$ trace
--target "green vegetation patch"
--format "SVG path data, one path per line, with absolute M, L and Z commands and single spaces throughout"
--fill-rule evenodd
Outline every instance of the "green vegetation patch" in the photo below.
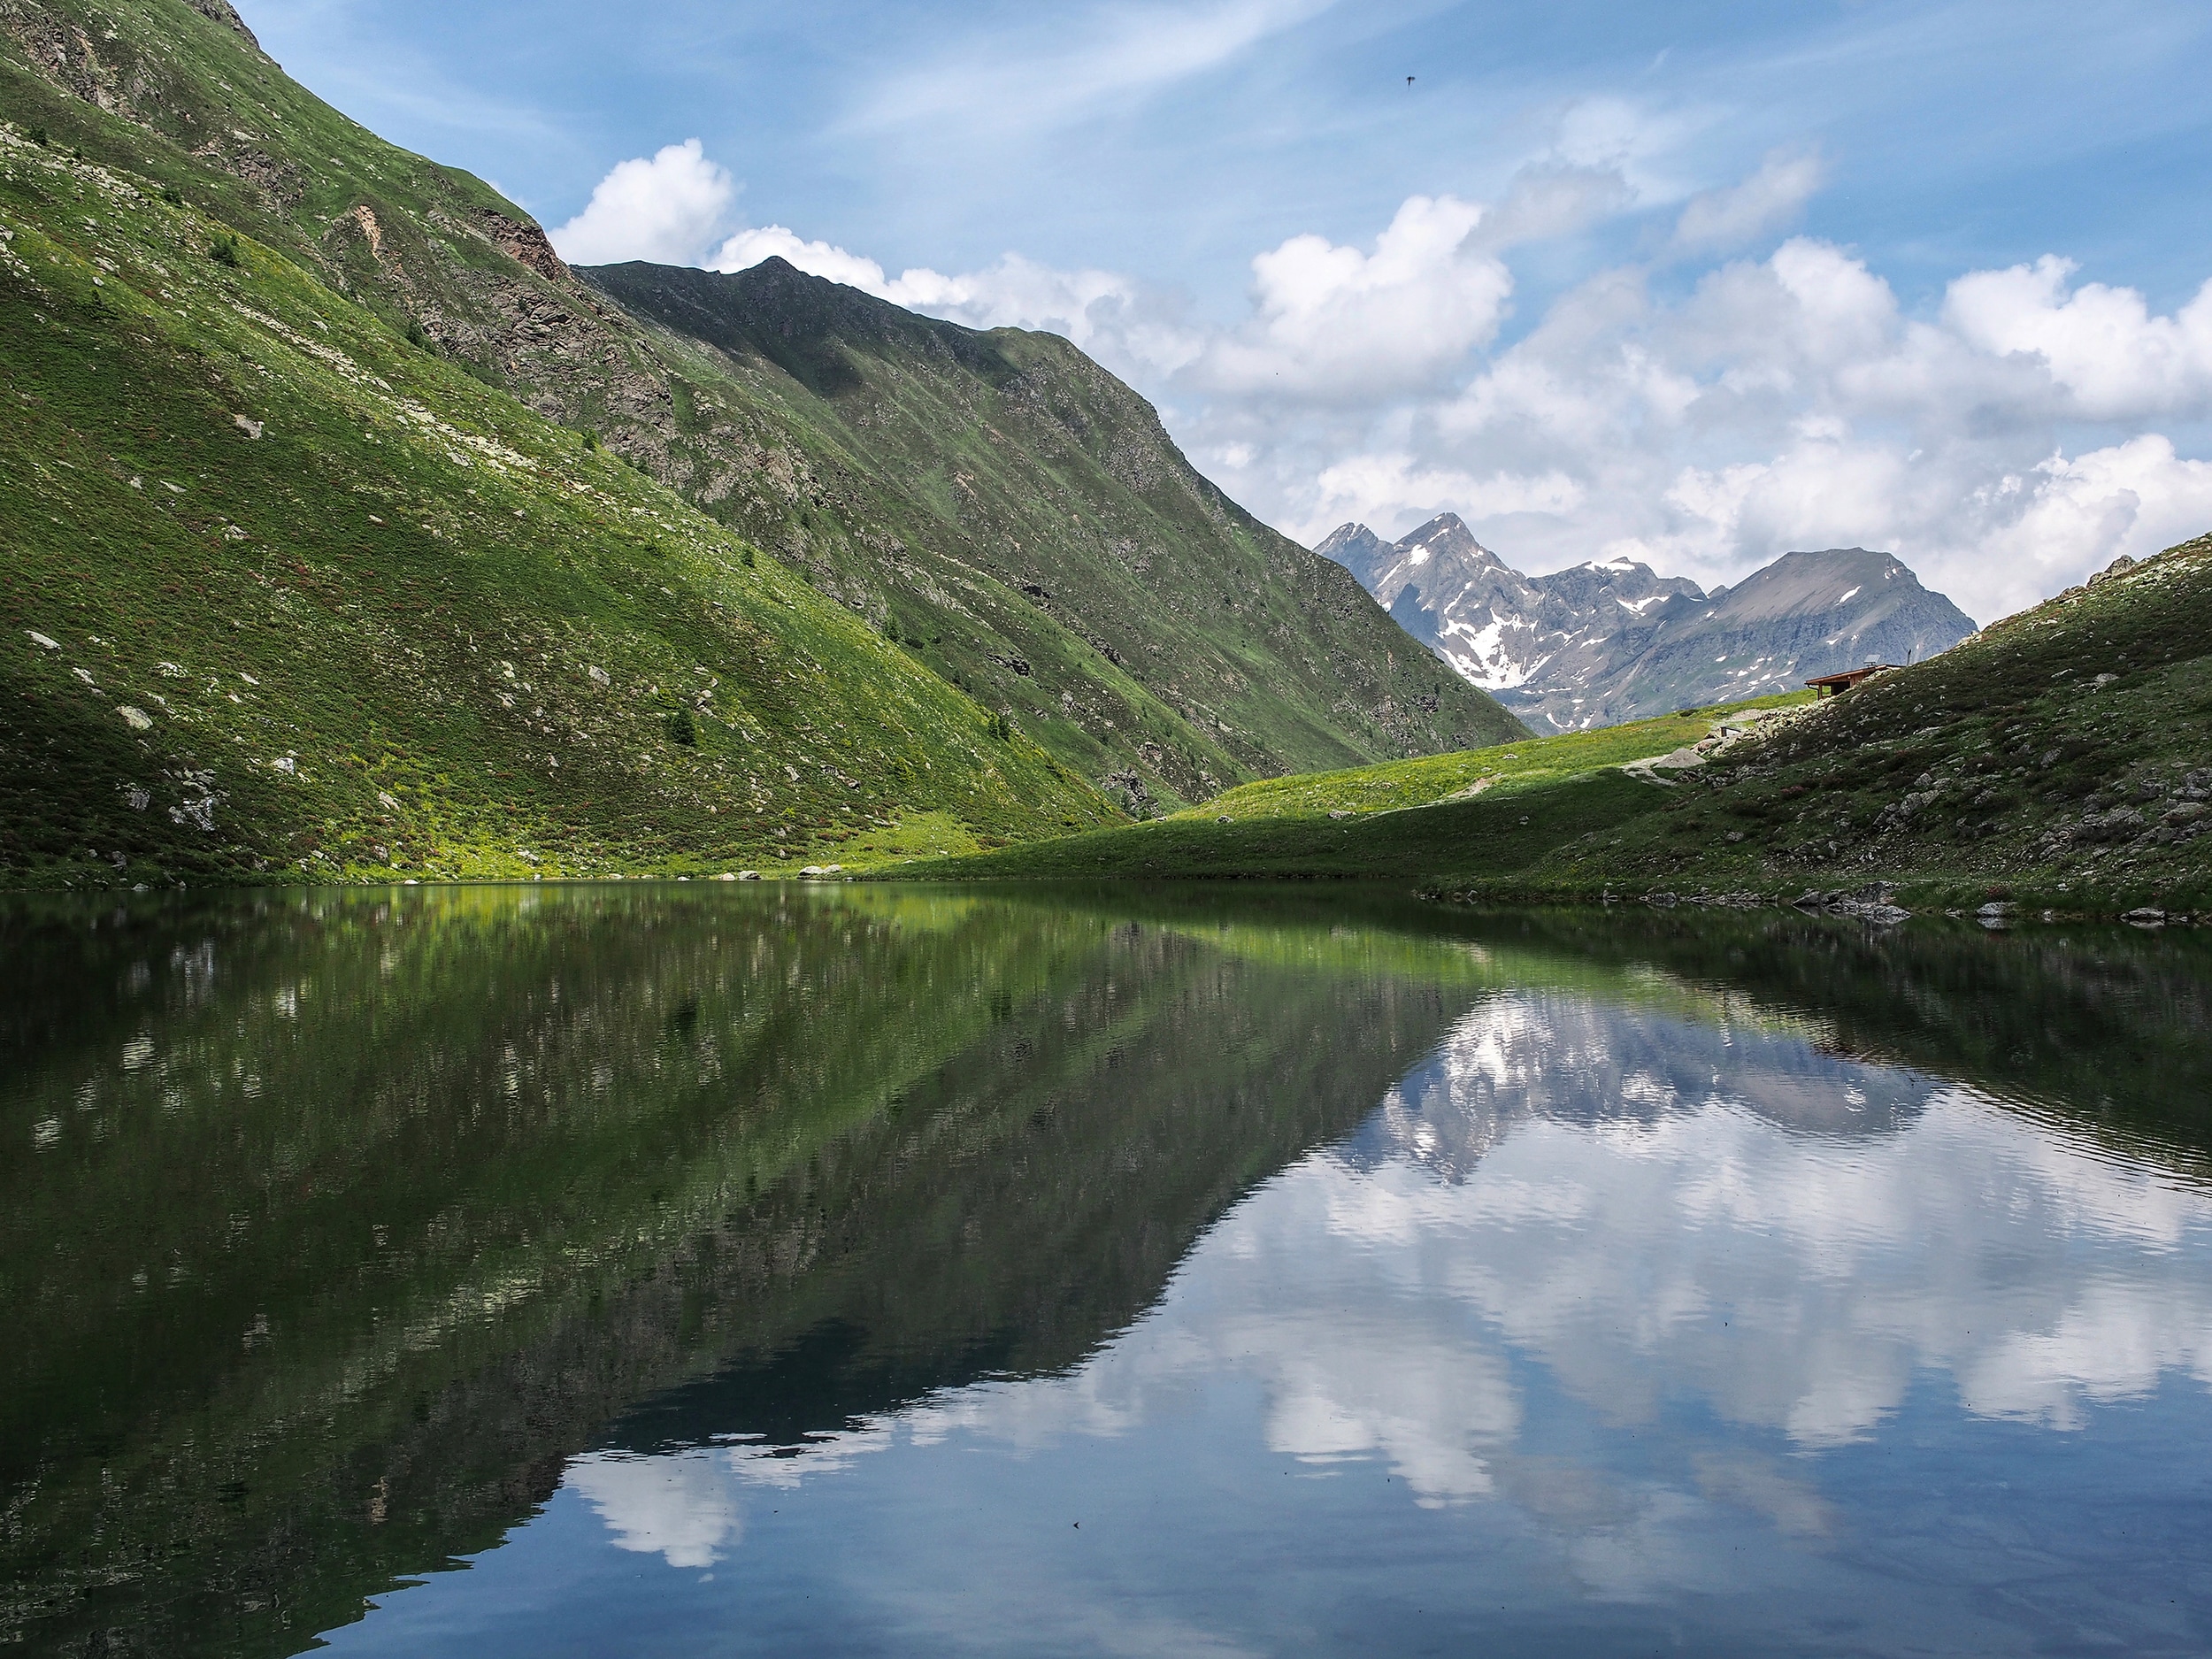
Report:
M 1336 811 L 1363 814 L 1427 805 L 1506 783 L 1567 777 L 1598 768 L 1661 756 L 1708 736 L 1716 718 L 1748 710 L 1792 706 L 1809 700 L 1809 694 L 1797 693 L 1701 709 L 1599 729 L 1371 766 L 1266 780 L 1230 790 L 1202 810 L 1208 818 L 1226 815 L 1238 821 L 1256 818 L 1316 816 Z
M 1614 768 L 1564 777 L 1548 774 L 1463 800 L 1343 820 L 1310 817 L 1264 817 L 1227 823 L 1188 816 L 1029 844 L 964 859 L 919 861 L 896 869 L 899 875 L 933 879 L 1193 878 L 1315 878 L 1366 879 L 1502 876 L 1526 869 L 1563 841 L 1618 826 L 1663 804 L 1663 790 Z
M 270 248 L 128 174 L 0 134 L 0 758 L 17 784 L 0 801 L 0 874 L 19 884 L 518 877 L 794 868 L 922 814 L 955 821 L 979 845 L 1115 821 L 1120 814 L 1056 761 L 792 573 L 641 473 L 426 352 Z
M 1475 883 L 1474 895 L 1575 899 L 1601 891 L 1740 893 L 1782 898 L 1892 883 L 1909 907 L 1977 908 L 1985 902 L 2104 914 L 2144 906 L 2198 915 L 2212 906 L 2212 536 L 2179 545 L 2001 622 L 1929 662 L 1880 676 L 1736 749 L 1671 792 L 1663 810 L 1601 841 L 1566 844 L 1512 880 Z
M 1694 710 L 1620 726 L 1343 771 L 1265 780 L 1229 792 L 1205 809 L 1132 826 L 1041 841 L 979 857 L 918 861 L 897 873 L 955 879 L 1313 877 L 1340 879 L 1496 879 L 1525 870 L 1564 841 L 1597 838 L 1667 803 L 1667 787 L 1620 772 L 1625 762 L 1658 757 L 1703 738 L 1728 714 L 1803 703 L 1802 694 Z

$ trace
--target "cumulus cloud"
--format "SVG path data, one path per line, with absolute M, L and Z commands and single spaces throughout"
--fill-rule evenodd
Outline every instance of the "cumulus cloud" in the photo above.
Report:
M 1310 234 L 1295 236 L 1254 258 L 1253 317 L 1244 327 L 1217 337 L 1189 367 L 1192 382 L 1209 392 L 1292 397 L 1365 398 L 1403 393 L 1430 383 L 1495 334 L 1512 290 L 1512 277 L 1498 257 L 1470 245 L 1484 208 L 1447 196 L 1409 197 L 1368 252 Z
M 650 158 L 633 158 L 619 163 L 601 180 L 581 213 L 548 234 L 557 250 L 571 264 L 590 265 L 645 259 L 667 265 L 695 262 L 725 224 L 736 188 L 727 171 L 708 158 L 696 138 L 664 147 Z
M 2065 285 L 2076 268 L 2070 261 L 2047 255 L 2033 265 L 1968 274 L 1950 285 L 1944 309 L 1945 321 L 1969 344 L 1998 357 L 2019 355 L 2037 359 L 2081 415 L 2091 419 L 2124 419 L 2153 413 L 2200 413 L 2212 400 L 2212 281 L 2171 318 L 2153 316 L 2139 292 L 2091 282 L 2070 292 Z

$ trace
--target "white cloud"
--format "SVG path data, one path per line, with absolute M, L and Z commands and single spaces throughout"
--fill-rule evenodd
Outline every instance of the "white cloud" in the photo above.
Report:
M 724 225 L 736 190 L 728 172 L 705 157 L 701 142 L 695 138 L 663 148 L 650 158 L 634 158 L 618 163 L 599 183 L 581 213 L 548 234 L 557 250 L 571 264 L 593 265 L 641 259 L 671 265 L 695 262 Z
M 1819 188 L 1824 172 L 1817 157 L 1777 152 L 1769 156 L 1757 173 L 1738 185 L 1701 193 L 1689 200 L 1678 219 L 1673 239 L 1679 250 L 1732 250 L 1758 239 L 1793 219 Z
M 1469 245 L 1485 209 L 1448 196 L 1409 197 L 1368 253 L 1310 234 L 1296 236 L 1255 257 L 1254 316 L 1243 328 L 1217 337 L 1187 372 L 1194 383 L 1210 392 L 1274 397 L 1365 398 L 1404 393 L 1428 384 L 1495 334 L 1512 289 L 1512 278 L 1498 257 Z
M 1562 162 L 1539 162 L 1517 172 L 1498 208 L 1487 214 L 1476 229 L 1475 245 L 1496 249 L 1574 235 L 1607 218 L 1618 215 L 1636 204 L 1636 192 L 1617 168 L 1579 166 Z
M 2153 316 L 2139 292 L 2091 283 L 2068 293 L 2065 283 L 2075 269 L 2071 262 L 2047 255 L 2033 265 L 1970 273 L 1950 285 L 1944 319 L 1964 342 L 1993 355 L 2025 354 L 2040 359 L 2052 380 L 2070 395 L 2078 413 L 2093 419 L 2126 419 L 2156 412 L 2199 412 L 2212 403 L 2212 281 L 2170 319 Z
M 1528 512 L 1570 514 L 1580 501 L 1582 486 L 1558 471 L 1531 476 L 1499 472 L 1482 477 L 1457 470 L 1422 468 L 1403 452 L 1355 455 L 1324 470 L 1316 485 L 1322 514 L 1339 522 L 1412 513 L 1427 517 L 1448 510 L 1488 518 Z

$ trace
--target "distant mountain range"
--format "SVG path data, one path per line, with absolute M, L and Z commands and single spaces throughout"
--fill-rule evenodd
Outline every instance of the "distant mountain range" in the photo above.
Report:
M 1856 548 L 1789 552 L 1734 586 L 1705 590 L 1686 578 L 1663 576 L 1625 557 L 1532 578 L 1514 570 L 1477 541 L 1455 515 L 1443 514 L 1393 543 L 1360 524 L 1340 526 L 1316 549 L 1346 566 L 1408 632 L 1537 730 L 1574 730 L 1651 716 L 1673 709 L 1796 688 L 1806 678 L 1858 666 L 1870 658 L 1905 664 L 1945 649 L 1977 632 L 1973 621 L 1892 555 Z

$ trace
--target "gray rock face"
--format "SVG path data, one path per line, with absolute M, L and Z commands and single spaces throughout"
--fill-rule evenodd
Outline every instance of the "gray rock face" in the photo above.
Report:
M 1510 568 L 1448 513 L 1389 543 L 1362 525 L 1341 526 L 1316 549 L 1348 567 L 1409 633 L 1539 731 L 1583 729 L 1709 703 L 1797 688 L 1806 678 L 1879 661 L 1918 661 L 1974 633 L 1974 622 L 1892 556 L 1861 549 L 1788 553 L 1731 588 L 1705 589 L 1624 558 L 1532 578 Z
M 259 42 L 228 0 L 187 0 L 192 8 L 211 20 L 234 30 L 258 50 Z

